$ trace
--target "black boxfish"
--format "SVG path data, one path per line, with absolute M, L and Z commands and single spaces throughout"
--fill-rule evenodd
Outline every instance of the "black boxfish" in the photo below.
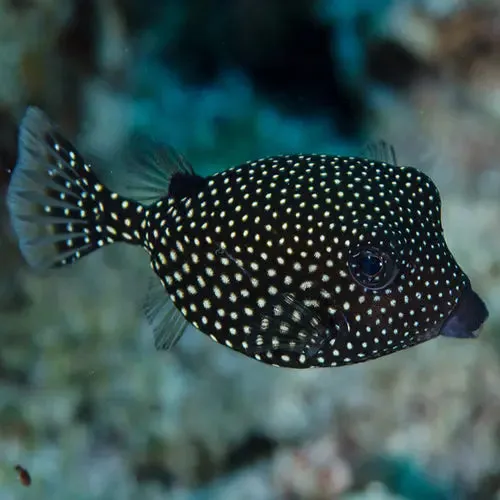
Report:
M 460 338 L 473 338 L 489 313 L 445 243 L 441 221 L 441 199 L 431 178 L 411 166 L 398 166 L 393 150 L 382 144 L 369 158 L 310 154 L 283 155 L 251 161 L 207 177 L 197 175 L 187 161 L 172 149 L 139 147 L 128 172 L 123 174 L 123 189 L 115 193 L 104 184 L 96 171 L 38 108 L 29 107 L 20 126 L 18 162 L 12 175 L 7 201 L 12 223 L 25 259 L 33 268 L 44 269 L 65 266 L 106 245 L 119 242 L 142 246 L 149 255 L 154 274 L 143 304 L 158 349 L 171 349 L 190 323 L 215 341 L 245 355 L 271 365 L 296 368 L 341 366 L 365 361 L 422 343 L 439 335 Z

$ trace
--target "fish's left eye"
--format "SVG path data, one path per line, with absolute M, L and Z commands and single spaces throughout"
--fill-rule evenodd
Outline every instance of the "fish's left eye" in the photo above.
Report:
M 395 277 L 397 272 L 397 265 L 389 254 L 374 247 L 365 247 L 357 250 L 350 256 L 349 263 L 349 270 L 354 280 L 359 284 L 366 288 L 374 290 L 380 289 L 389 285 Z

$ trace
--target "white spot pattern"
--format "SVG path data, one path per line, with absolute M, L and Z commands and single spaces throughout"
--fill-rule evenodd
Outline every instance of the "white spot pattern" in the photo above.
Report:
M 167 284 L 167 292 L 182 288 L 188 292 L 176 297 L 176 306 L 185 310 L 186 319 L 197 324 L 214 340 L 266 363 L 289 367 L 336 366 L 364 361 L 403 349 L 435 337 L 443 320 L 455 306 L 467 280 L 448 250 L 442 234 L 439 193 L 430 179 L 412 167 L 399 167 L 357 158 L 320 155 L 296 155 L 262 159 L 221 172 L 207 179 L 206 185 L 196 195 L 153 208 L 147 218 L 146 248 L 152 253 L 157 274 L 174 276 Z M 365 289 L 352 278 L 348 265 L 349 257 L 361 246 L 381 248 L 392 257 L 398 272 L 390 285 L 378 290 Z M 283 304 L 285 294 L 293 294 L 297 302 L 294 306 Z

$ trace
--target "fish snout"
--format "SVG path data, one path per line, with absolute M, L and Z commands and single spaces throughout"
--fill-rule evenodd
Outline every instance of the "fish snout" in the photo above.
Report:
M 448 337 L 461 338 L 476 338 L 479 333 L 478 331 L 489 316 L 488 309 L 483 301 L 472 289 L 469 284 L 463 292 L 457 304 L 450 315 L 444 323 L 441 329 L 441 335 Z

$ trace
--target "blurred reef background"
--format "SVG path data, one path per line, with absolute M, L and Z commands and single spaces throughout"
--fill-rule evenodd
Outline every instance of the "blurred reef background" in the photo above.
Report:
M 442 192 L 445 231 L 450 247 L 491 310 L 490 319 L 477 342 L 442 339 L 364 364 L 331 370 L 290 371 L 266 366 L 229 351 L 190 329 L 171 353 L 156 353 L 139 311 L 150 267 L 142 250 L 118 246 L 99 251 L 71 268 L 41 276 L 30 271 L 20 257 L 3 202 L 0 211 L 0 500 L 241 500 L 481 500 L 500 498 L 500 67 L 500 2 L 493 0 L 0 0 L 0 182 L 3 200 L 16 156 L 17 125 L 28 103 L 41 106 L 82 149 L 113 169 L 118 157 L 133 149 L 132 135 L 139 134 L 176 147 L 205 175 L 256 157 L 289 152 L 358 153 L 366 142 L 381 137 L 395 146 L 400 163 L 412 163 L 432 176 Z M 23 487 L 13 469 L 18 463 L 30 470 L 32 485 Z

